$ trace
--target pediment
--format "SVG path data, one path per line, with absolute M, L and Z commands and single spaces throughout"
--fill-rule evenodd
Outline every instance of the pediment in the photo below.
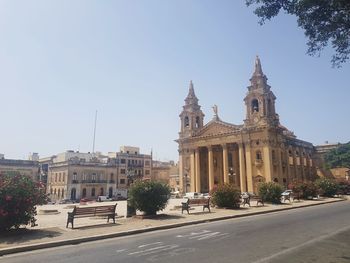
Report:
M 213 136 L 217 135 L 228 134 L 236 131 L 239 130 L 239 126 L 227 123 L 220 121 L 211 121 L 200 130 L 198 132 L 195 136 Z

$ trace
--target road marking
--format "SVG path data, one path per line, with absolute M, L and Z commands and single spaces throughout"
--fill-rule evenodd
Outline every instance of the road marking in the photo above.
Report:
M 258 260 L 253 262 L 254 263 L 260 263 L 267 262 L 282 255 L 287 254 L 304 247 L 311 244 L 321 241 L 336 235 L 340 233 L 345 231 L 350 230 L 350 227 L 348 226 L 345 227 L 340 229 L 332 233 L 323 235 L 321 236 L 310 240 L 297 246 L 286 249 L 272 255 Z
M 134 252 L 127 254 L 130 255 L 134 255 L 143 253 L 160 249 L 165 248 L 170 246 L 168 245 L 164 245 L 166 246 L 160 246 L 144 250 Z
M 179 245 L 166 245 L 168 246 L 164 246 L 164 248 L 156 250 L 157 251 L 153 251 L 141 254 L 142 255 L 138 255 L 140 258 L 140 256 L 144 256 L 157 253 L 165 251 L 174 249 L 175 248 L 179 247 Z
M 144 244 L 146 245 L 141 245 L 137 248 L 142 248 L 153 245 L 161 244 L 164 242 L 155 242 L 154 243 Z
M 120 253 L 126 251 L 126 249 L 119 249 L 121 250 L 116 250 L 117 253 Z

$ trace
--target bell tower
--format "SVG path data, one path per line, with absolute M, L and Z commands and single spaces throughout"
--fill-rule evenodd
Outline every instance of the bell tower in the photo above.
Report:
M 198 99 L 195 94 L 193 85 L 192 81 L 190 81 L 189 90 L 187 97 L 185 99 L 185 105 L 183 106 L 183 110 L 179 116 L 181 120 L 181 130 L 179 134 L 180 135 L 180 139 L 192 136 L 193 133 L 203 127 L 204 116 L 205 116 L 201 109 L 201 107 L 198 103 Z
M 267 77 L 263 73 L 260 60 L 257 55 L 255 62 L 255 67 L 254 72 L 250 80 L 251 84 L 248 88 L 248 92 L 244 100 L 246 105 L 246 117 L 245 124 L 246 126 L 259 125 L 279 125 L 279 117 L 275 110 L 275 103 L 276 97 L 270 89 L 272 88 L 267 84 Z

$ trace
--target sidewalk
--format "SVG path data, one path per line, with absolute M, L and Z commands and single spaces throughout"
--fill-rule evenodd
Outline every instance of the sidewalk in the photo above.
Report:
M 116 224 L 111 223 L 107 224 L 105 218 L 79 218 L 75 220 L 75 229 L 66 228 L 67 212 L 72 210 L 72 206 L 62 205 L 54 205 L 38 207 L 38 212 L 43 209 L 57 209 L 59 213 L 52 215 L 45 214 L 37 216 L 38 227 L 23 229 L 16 231 L 12 231 L 5 235 L 0 237 L 0 255 L 20 252 L 43 248 L 53 247 L 90 241 L 139 233 L 188 225 L 252 215 L 270 213 L 285 210 L 325 204 L 335 202 L 343 201 L 343 199 L 337 198 L 330 199 L 324 199 L 303 201 L 278 205 L 267 204 L 263 207 L 245 207 L 237 210 L 221 209 L 213 208 L 211 213 L 203 212 L 201 207 L 197 207 L 191 211 L 189 215 L 185 212 L 181 215 L 181 209 L 175 209 L 181 203 L 182 199 L 172 199 L 167 207 L 158 217 L 153 219 L 125 218 L 126 205 L 125 201 L 118 202 L 117 208 L 117 212 L 120 217 L 116 219 Z M 97 204 L 104 205 L 107 203 Z M 108 204 L 113 204 L 109 201 Z

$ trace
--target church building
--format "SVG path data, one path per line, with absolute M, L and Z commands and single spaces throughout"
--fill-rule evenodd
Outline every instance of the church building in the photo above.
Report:
M 276 112 L 275 103 L 276 97 L 267 83 L 267 79 L 262 70 L 260 60 L 257 56 L 255 63 L 255 67 L 246 96 L 244 100 L 246 108 L 246 118 L 243 124 L 238 125 L 225 122 L 219 118 L 217 106 L 213 106 L 214 116 L 208 123 L 204 125 L 204 116 L 195 93 L 192 81 L 189 86 L 189 92 L 185 100 L 185 104 L 180 115 L 181 123 L 181 130 L 177 141 L 179 145 L 179 161 L 180 183 L 183 187 L 182 191 L 208 193 L 216 184 L 231 183 L 240 188 L 242 192 L 248 192 L 257 193 L 259 182 L 276 182 L 286 187 L 292 181 L 313 181 L 317 175 L 314 160 L 315 148 L 311 143 L 297 139 L 292 132 L 280 124 L 279 116 Z

